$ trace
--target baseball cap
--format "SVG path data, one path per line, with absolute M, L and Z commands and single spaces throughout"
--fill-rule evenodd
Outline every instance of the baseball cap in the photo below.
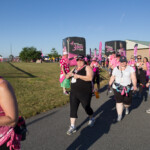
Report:
M 120 58 L 120 62 L 127 62 L 127 60 L 125 56 L 121 56 Z
M 84 61 L 84 56 L 82 55 L 78 55 L 76 59 L 76 61 L 80 60 Z

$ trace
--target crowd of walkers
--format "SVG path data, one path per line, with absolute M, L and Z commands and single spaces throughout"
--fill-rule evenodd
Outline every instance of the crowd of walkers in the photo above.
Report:
M 105 56 L 104 60 L 100 62 L 96 58 L 92 58 L 90 62 L 81 55 L 79 55 L 73 59 L 76 59 L 77 64 L 70 72 L 69 66 L 69 62 L 67 58 L 68 56 L 67 52 L 64 52 L 61 60 L 60 61 L 61 72 L 60 79 L 62 79 L 61 84 L 62 89 L 63 87 L 63 93 L 66 95 L 70 95 L 70 126 L 67 132 L 68 136 L 72 134 L 76 131 L 75 123 L 78 116 L 77 115 L 78 108 L 80 103 L 89 117 L 88 125 L 93 126 L 95 122 L 93 115 L 93 111 L 91 107 L 91 100 L 93 91 L 97 89 L 98 91 L 100 88 L 100 81 L 99 72 L 100 68 L 105 67 L 109 68 L 110 79 L 108 89 L 110 92 L 112 87 L 114 94 L 114 98 L 116 102 L 117 117 L 116 121 L 121 121 L 124 110 L 126 115 L 129 114 L 130 110 L 129 108 L 132 104 L 132 100 L 133 94 L 137 98 L 142 98 L 143 88 L 150 86 L 150 78 L 149 80 L 150 72 L 150 65 L 147 58 L 145 56 L 142 61 L 142 56 L 138 55 L 137 57 L 131 56 L 131 58 L 128 62 L 126 57 L 114 53 L 108 57 Z M 65 89 L 70 88 L 70 93 Z M 145 112 L 150 113 L 150 108 Z M 96 83 L 97 87 L 96 89 L 94 85 Z M 71 81 L 71 88 L 70 85 L 70 79 Z M 137 89 L 139 89 L 138 91 L 137 93 Z
M 99 73 L 101 67 L 105 66 L 105 62 L 99 62 L 94 56 L 90 61 L 82 55 L 75 56 L 74 58 L 78 64 L 70 70 L 68 57 L 68 53 L 64 50 L 60 63 L 61 72 L 60 75 L 60 82 L 63 89 L 63 95 L 70 95 L 70 124 L 69 128 L 66 133 L 70 135 L 76 132 L 76 120 L 78 117 L 78 110 L 80 103 L 81 103 L 84 110 L 89 117 L 88 126 L 92 127 L 95 123 L 94 112 L 91 106 L 91 102 L 93 91 L 100 89 L 100 80 Z M 110 90 L 113 89 L 116 106 L 117 116 L 116 121 L 118 122 L 123 119 L 123 113 L 125 109 L 125 115 L 128 115 L 130 112 L 130 107 L 132 104 L 132 98 L 134 95 L 136 99 L 142 99 L 143 93 L 144 88 L 149 87 L 149 95 L 150 93 L 150 63 L 147 57 L 142 58 L 140 54 L 136 57 L 132 56 L 128 62 L 126 57 L 114 53 L 108 57 L 107 56 L 108 62 L 107 66 L 109 69 L 110 79 L 108 85 L 108 91 L 112 91 Z M 7 149 L 20 150 L 20 141 L 22 140 L 22 136 L 16 130 L 16 126 L 20 124 L 18 116 L 18 107 L 16 97 L 13 88 L 9 82 L 0 77 L 0 146 L 2 150 L 9 150 Z M 146 110 L 146 113 L 150 114 L 150 108 Z M 97 84 L 97 88 L 94 87 L 95 83 Z M 70 92 L 66 91 L 70 88 Z M 71 80 L 71 86 L 69 85 Z

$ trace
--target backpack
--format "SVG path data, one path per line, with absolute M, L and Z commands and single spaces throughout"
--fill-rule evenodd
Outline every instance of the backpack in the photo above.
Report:
M 22 141 L 26 140 L 26 136 L 27 130 L 26 123 L 23 117 L 21 116 L 19 116 L 18 122 L 14 129 L 15 133 L 19 135 L 20 137 L 21 135 L 21 141 Z

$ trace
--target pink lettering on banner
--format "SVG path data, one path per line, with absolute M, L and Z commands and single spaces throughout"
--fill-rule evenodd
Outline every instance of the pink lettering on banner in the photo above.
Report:
M 108 46 L 106 45 L 107 52 L 114 51 L 112 47 L 110 46 Z
M 70 45 L 74 45 L 74 41 L 73 40 L 70 44 Z
M 74 66 L 77 65 L 76 59 L 73 57 L 77 56 L 77 54 L 75 54 L 69 53 L 68 58 L 73 58 L 75 59 L 69 60 L 69 64 L 70 66 Z
M 76 43 L 73 41 L 69 44 L 75 47 L 74 48 L 72 51 L 77 51 L 75 50 L 83 51 L 83 45 L 78 43 Z

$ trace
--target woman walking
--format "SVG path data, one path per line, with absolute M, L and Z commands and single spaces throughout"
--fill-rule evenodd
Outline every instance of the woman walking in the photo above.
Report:
M 90 66 L 86 66 L 84 60 L 84 56 L 80 55 L 78 55 L 76 59 L 77 63 L 77 66 L 71 70 L 71 72 L 67 74 L 67 78 L 72 77 L 71 84 L 70 101 L 70 126 L 67 132 L 68 135 L 70 135 L 77 131 L 76 130 L 75 124 L 77 117 L 78 119 L 77 113 L 80 102 L 85 111 L 88 115 L 89 116 L 89 120 L 88 125 L 93 127 L 95 120 L 93 117 L 93 111 L 90 105 L 91 104 L 92 92 L 92 86 L 93 72 Z
M 61 60 L 60 61 L 60 65 L 61 69 L 60 78 L 61 87 L 63 88 L 63 94 L 65 95 L 69 95 L 68 90 L 67 92 L 66 88 L 70 88 L 70 80 L 66 78 L 66 74 L 69 73 L 70 70 L 69 67 L 68 53 L 65 51 L 63 52 L 63 56 Z
M 113 83 L 114 94 L 116 102 L 116 106 L 117 114 L 118 116 L 117 121 L 121 121 L 122 117 L 122 115 L 124 107 L 125 107 L 125 113 L 126 115 L 129 114 L 129 108 L 132 102 L 132 90 L 137 90 L 136 83 L 137 83 L 134 69 L 132 67 L 128 66 L 127 65 L 127 61 L 126 57 L 122 56 L 120 58 L 120 65 L 114 68 L 112 75 L 109 82 L 109 86 L 110 88 Z M 133 88 L 132 86 L 133 83 Z

